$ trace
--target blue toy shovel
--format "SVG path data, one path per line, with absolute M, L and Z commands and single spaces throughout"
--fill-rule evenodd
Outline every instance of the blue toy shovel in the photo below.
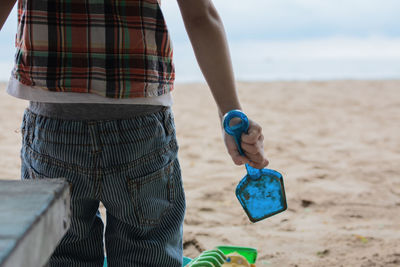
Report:
M 247 174 L 239 183 L 236 189 L 236 195 L 239 201 L 249 218 L 251 222 L 256 222 L 281 212 L 287 209 L 287 205 L 283 181 L 282 175 L 278 172 L 270 169 L 256 169 L 245 163 Z M 223 125 L 226 132 L 234 137 L 236 143 L 240 154 L 244 155 L 241 146 L 241 137 L 242 133 L 247 133 L 249 126 L 249 122 L 247 116 L 242 112 L 238 110 L 232 110 L 225 115 Z M 242 121 L 238 124 L 231 126 L 230 121 L 234 118 L 238 118 Z

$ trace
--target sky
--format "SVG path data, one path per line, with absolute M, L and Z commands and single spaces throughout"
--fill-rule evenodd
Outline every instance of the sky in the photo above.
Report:
M 320 80 L 343 79 L 400 79 L 400 21 L 399 17 L 400 1 L 396 0 L 240 0 L 214 0 L 213 2 L 222 18 L 230 47 L 236 78 L 240 80 L 252 81 L 257 80 Z M 204 81 L 197 65 L 193 63 L 195 59 L 175 0 L 163 0 L 162 7 L 170 33 L 174 42 L 177 81 Z
M 302 72 L 310 72 L 304 77 L 312 79 L 312 74 L 321 70 L 319 64 L 330 65 L 320 77 L 333 78 L 346 78 L 339 72 L 344 69 L 342 65 L 349 66 L 353 64 L 353 69 L 346 70 L 351 77 L 356 78 L 358 73 L 374 78 L 389 78 L 400 74 L 400 25 L 399 15 L 400 1 L 395 0 L 239 0 L 214 0 L 213 2 L 222 18 L 230 47 L 234 66 L 238 73 L 238 77 L 245 80 L 280 79 L 300 77 Z M 199 68 L 194 63 L 195 59 L 183 23 L 176 0 L 162 0 L 162 8 L 173 43 L 177 75 L 183 81 L 202 80 Z M 18 26 L 15 6 L 0 34 L 0 80 L 8 79 L 7 70 L 12 67 L 14 52 L 14 35 Z M 372 68 L 365 70 L 365 62 L 376 66 L 376 71 Z M 271 70 L 267 74 L 256 70 L 267 69 Z M 334 70 L 334 61 L 342 60 Z M 306 70 L 302 67 L 308 64 L 310 68 Z
M 372 35 L 381 35 L 391 37 L 400 37 L 400 21 L 399 17 L 400 1 L 396 0 L 245 0 L 213 0 L 214 4 L 219 12 L 224 22 L 226 30 L 231 41 L 247 39 L 266 40 L 294 40 L 335 36 L 368 37 Z M 183 40 L 185 34 L 183 28 L 179 26 L 182 24 L 177 5 L 175 0 L 163 0 L 162 5 L 170 29 L 177 41 Z

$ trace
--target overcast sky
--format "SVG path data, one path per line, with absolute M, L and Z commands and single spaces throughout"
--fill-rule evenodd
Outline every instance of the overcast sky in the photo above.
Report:
M 234 57 L 249 57 L 253 61 L 259 58 L 269 58 L 273 55 L 290 57 L 301 55 L 308 57 L 321 54 L 344 57 L 357 55 L 390 58 L 400 58 L 400 20 L 399 16 L 400 8 L 400 0 L 213 0 L 224 23 L 230 45 L 234 53 Z M 191 62 L 194 60 L 176 0 L 162 0 L 162 7 L 174 45 L 181 57 L 176 57 L 176 62 L 182 62 L 179 66 L 190 66 L 183 61 Z M 14 43 L 15 34 L 17 29 L 17 16 L 15 6 L 0 34 L 0 80 L 9 75 L 6 70 L 11 69 L 15 52 Z M 255 51 L 249 51 L 253 45 Z
M 399 17 L 400 5 L 400 0 L 213 0 L 224 22 L 226 30 L 231 41 L 247 39 L 264 40 L 293 40 L 313 38 L 321 38 L 334 36 L 367 37 L 374 35 L 393 37 L 400 37 L 400 21 Z M 178 7 L 175 0 L 163 0 L 162 5 L 168 25 L 176 42 L 185 38 Z
M 335 35 L 358 37 L 367 37 L 373 35 L 392 37 L 400 37 L 400 21 L 399 17 L 400 5 L 400 0 L 213 0 L 223 20 L 230 40 L 256 39 L 261 40 L 292 40 L 327 37 Z M 176 42 L 187 39 L 185 34 L 176 0 L 162 0 L 162 8 L 172 35 Z M 13 38 L 17 25 L 16 11 L 15 7 L 0 35 L 0 44 L 13 45 Z

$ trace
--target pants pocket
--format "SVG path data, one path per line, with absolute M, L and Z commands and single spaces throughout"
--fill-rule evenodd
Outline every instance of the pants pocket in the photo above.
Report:
M 21 178 L 22 180 L 27 179 L 38 179 L 51 178 L 39 172 L 32 167 L 27 164 L 23 162 L 22 161 L 21 168 Z
M 169 109 L 164 115 L 164 126 L 167 136 L 174 134 L 175 128 L 174 119 L 172 111 Z
M 150 174 L 137 178 L 127 177 L 128 190 L 136 213 L 140 224 L 143 225 L 155 225 L 159 224 L 161 220 L 172 206 L 173 202 L 175 198 L 173 189 L 175 185 L 174 172 L 174 165 L 175 159 L 159 170 Z
M 25 155 L 26 151 L 26 147 L 23 146 L 21 150 L 21 180 L 32 179 L 44 179 L 63 178 L 69 183 L 70 191 L 71 196 L 72 194 L 74 186 L 71 180 L 67 178 L 63 175 L 58 175 L 57 171 L 49 165 L 37 160 L 31 158 L 28 162 L 26 159 L 27 155 Z

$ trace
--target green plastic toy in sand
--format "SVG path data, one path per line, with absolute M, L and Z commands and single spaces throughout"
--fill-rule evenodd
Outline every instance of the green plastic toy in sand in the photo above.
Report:
M 221 267 L 229 258 L 228 254 L 236 253 L 242 256 L 251 264 L 255 264 L 257 257 L 257 251 L 255 248 L 235 246 L 218 246 L 213 250 L 209 250 L 202 252 L 199 256 L 194 259 L 191 259 L 187 257 L 183 257 L 183 267 Z M 107 259 L 105 259 L 103 267 L 107 267 Z
M 256 262 L 257 256 L 257 250 L 254 248 L 249 247 L 229 246 L 217 246 L 217 250 L 218 249 L 223 252 L 224 255 L 227 255 L 235 252 L 246 258 L 247 260 L 250 264 L 254 264 Z
M 221 267 L 225 263 L 229 263 L 229 261 L 232 256 L 229 256 L 236 253 L 245 258 L 249 264 L 255 264 L 257 257 L 257 251 L 255 248 L 235 246 L 217 246 L 216 249 L 202 252 L 199 256 L 187 263 L 186 267 Z
M 210 250 L 202 252 L 199 256 L 192 260 L 187 266 L 188 267 L 221 267 L 226 261 L 226 256 L 220 250 L 216 249 L 214 250 Z

